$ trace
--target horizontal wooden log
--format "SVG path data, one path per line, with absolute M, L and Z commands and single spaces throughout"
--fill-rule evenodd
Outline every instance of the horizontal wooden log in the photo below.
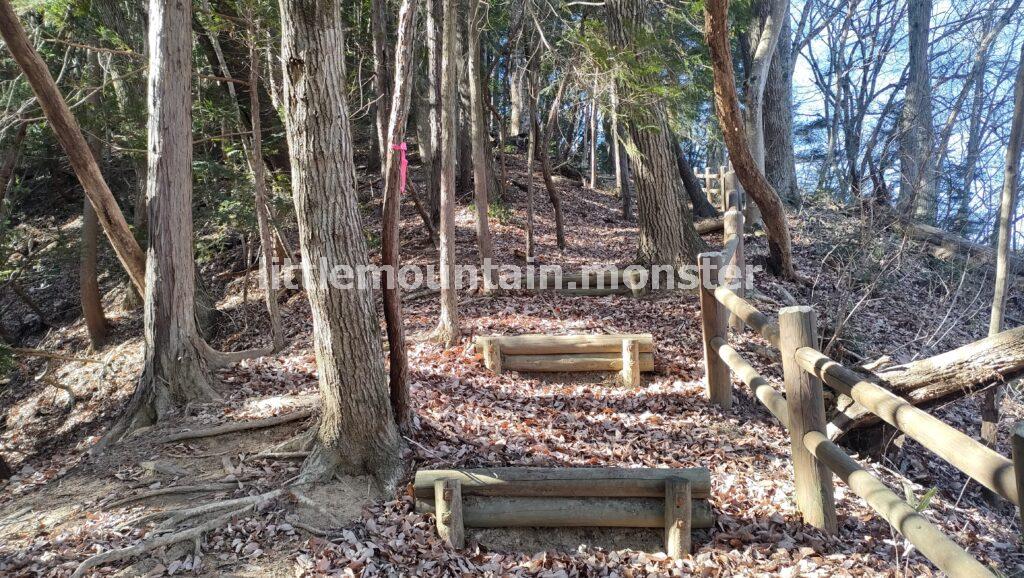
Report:
M 911 238 L 929 243 L 936 246 L 941 251 L 933 251 L 933 255 L 946 260 L 955 255 L 971 258 L 987 264 L 996 264 L 996 252 L 992 247 L 975 243 L 933 226 L 916 223 L 909 223 L 904 225 L 904 230 Z M 1011 272 L 1017 274 L 1024 271 L 1024 261 L 1017 254 L 1010 254 L 1009 261 Z
M 433 484 L 437 479 L 460 479 L 464 496 L 548 497 L 643 497 L 656 498 L 664 496 L 665 480 L 672 477 L 686 479 L 691 482 L 691 493 L 694 498 L 706 499 L 710 492 L 710 472 L 705 468 L 670 469 L 666 468 L 556 468 L 534 467 L 500 467 L 454 470 L 418 470 L 414 480 L 414 490 L 417 497 L 427 499 L 433 495 Z
M 877 384 L 870 382 L 811 347 L 805 347 L 797 350 L 797 362 L 806 371 L 816 376 L 833 389 L 850 397 L 879 417 L 994 492 L 1019 505 L 1015 476 L 1012 462 L 974 439 L 922 410 Z
M 478 342 L 487 339 L 499 344 L 502 353 L 506 355 L 543 355 L 550 354 L 621 353 L 623 339 L 638 339 L 641 353 L 651 353 L 653 349 L 653 338 L 651 334 L 601 334 L 599 335 L 561 335 L 557 336 L 547 335 L 492 336 L 484 338 L 478 338 Z
M 712 340 L 712 345 L 718 352 L 719 356 L 733 372 L 737 374 L 741 379 L 751 390 L 754 395 L 785 428 L 789 428 L 788 406 L 785 397 L 775 389 L 737 352 L 722 338 L 718 337 Z
M 722 218 L 716 218 L 700 221 L 695 224 L 695 230 L 701 235 L 709 234 L 723 230 L 724 222 Z
M 620 371 L 623 367 L 621 352 L 613 354 L 609 353 L 566 354 L 538 355 L 503 355 L 502 366 L 504 371 L 539 372 L 576 372 L 599 371 Z M 640 371 L 645 372 L 654 371 L 654 362 L 652 353 L 640 353 Z
M 759 333 L 772 345 L 777 348 L 779 344 L 779 327 L 770 321 L 768 317 L 759 311 L 748 301 L 744 299 L 731 290 L 723 286 L 718 286 L 715 290 L 715 297 L 720 302 L 732 313 L 740 318 L 745 323 Z
M 510 527 L 605 527 L 664 528 L 664 498 L 552 498 L 463 496 L 463 522 L 466 527 L 487 528 Z M 714 524 L 714 515 L 707 500 L 692 500 L 692 529 L 710 529 Z M 424 514 L 434 513 L 434 502 L 430 500 L 416 499 L 416 512 Z
M 988 569 L 954 542 L 820 432 L 810 432 L 803 437 L 804 446 L 848 485 L 852 491 L 862 498 L 925 556 L 947 575 L 955 577 L 971 577 L 994 576 Z

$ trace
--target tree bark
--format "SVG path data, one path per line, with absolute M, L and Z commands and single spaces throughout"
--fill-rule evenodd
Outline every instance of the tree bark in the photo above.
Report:
M 99 224 L 96 212 L 86 198 L 83 203 L 83 221 L 81 233 L 81 246 L 79 275 L 80 287 L 80 298 L 83 316 L 92 347 L 96 351 L 104 344 L 107 335 L 108 325 L 105 315 L 98 280 L 97 268 Z M 102 84 L 103 77 L 96 53 L 92 52 L 88 58 L 89 67 L 93 82 L 98 86 Z M 97 164 L 102 161 L 102 144 L 95 131 L 86 138 Z M 93 114 L 99 115 L 100 93 L 96 90 L 89 98 L 90 109 Z
M 389 400 L 376 312 L 368 283 L 358 288 L 344 289 L 329 281 L 334 267 L 366 267 L 368 259 L 354 183 L 354 170 L 345 83 L 342 3 L 331 0 L 281 0 L 282 58 L 285 64 L 284 89 L 287 134 L 291 156 L 293 194 L 298 225 L 305 287 L 311 307 L 322 411 L 312 452 L 302 467 L 301 481 L 326 481 L 339 472 L 372 474 L 383 488 L 393 490 L 400 471 L 399 438 Z
M 551 140 L 554 128 L 557 124 L 559 110 L 567 81 L 567 77 L 563 76 L 558 86 L 556 94 L 553 98 L 541 136 L 539 150 L 543 178 L 555 216 L 556 236 L 557 247 L 561 250 L 565 250 L 566 244 L 560 194 L 553 181 L 550 153 Z
M 1017 192 L 1022 141 L 1024 137 L 1024 47 L 1022 47 L 1014 89 L 1014 111 L 1006 154 L 1000 205 L 996 254 L 996 266 L 995 287 L 991 312 L 989 331 L 990 336 L 997 335 L 1003 330 L 1005 310 L 1010 273 L 1010 238 L 1013 232 L 1012 220 L 1017 208 Z M 996 387 L 986 393 L 982 406 L 982 438 L 990 447 L 994 447 L 997 440 L 999 415 L 1000 387 Z
M 192 59 L 191 5 L 177 0 L 150 0 L 149 11 L 151 36 L 148 97 L 149 102 L 147 207 L 151 235 L 149 257 L 146 261 L 145 310 L 145 351 L 143 372 L 125 414 L 111 430 L 106 439 L 117 440 L 125 434 L 163 419 L 173 411 L 191 402 L 215 400 L 220 396 L 214 391 L 203 342 L 196 325 L 195 288 L 195 260 L 193 252 L 192 203 L 191 65 Z
M 640 104 L 632 101 L 635 96 L 625 82 L 616 87 L 627 130 L 627 148 L 636 184 L 639 228 L 638 260 L 646 265 L 692 266 L 696 261 L 697 254 L 704 245 L 693 226 L 693 219 L 689 206 L 684 202 L 685 194 L 679 175 L 668 125 L 665 105 L 661 102 Z M 636 36 L 651 34 L 646 2 L 639 0 L 609 0 L 606 4 L 607 24 L 612 45 L 625 50 L 636 50 Z M 649 77 L 646 82 L 660 82 Z
M 488 266 L 493 258 L 493 245 L 488 218 L 492 157 L 484 111 L 480 43 L 480 33 L 484 24 L 483 14 L 480 10 L 481 0 L 470 0 L 469 16 L 467 22 L 468 78 L 471 120 L 473 178 L 475 198 L 477 243 L 481 262 L 484 272 L 484 289 L 487 293 L 497 286 L 496 270 Z
M 768 236 L 769 252 L 769 266 L 778 273 L 787 278 L 797 278 L 792 258 L 790 235 L 783 205 L 780 198 L 759 169 L 757 163 L 750 153 L 736 94 L 728 31 L 728 0 L 705 3 L 705 33 L 710 50 L 714 80 L 715 106 L 726 145 L 736 173 L 745 191 L 759 207 Z
M 405 131 L 411 98 L 413 57 L 415 45 L 415 23 L 418 0 L 403 0 L 398 17 L 398 21 L 392 101 L 389 107 L 390 113 L 384 150 L 390 153 L 386 156 L 382 234 L 382 256 L 385 272 L 382 278 L 383 304 L 389 348 L 389 387 L 392 410 L 397 423 L 402 430 L 408 429 L 411 417 L 408 382 L 408 362 L 405 341 L 400 295 L 396 274 L 400 267 L 400 251 L 399 224 L 401 197 L 405 184 L 401 179 L 401 152 L 394 150 L 398 146 L 404 145 Z
M 932 357 L 878 371 L 868 376 L 896 394 L 902 396 L 915 405 L 933 406 L 949 400 L 965 396 L 995 384 L 1001 384 L 1024 375 L 1024 327 L 1000 333 Z M 855 429 L 877 423 L 878 419 L 861 406 L 840 395 L 838 412 L 832 419 L 833 438 Z
M 763 107 L 763 123 L 765 154 L 765 177 L 777 192 L 784 203 L 790 206 L 798 206 L 800 202 L 799 192 L 797 188 L 792 120 L 792 39 L 791 20 L 787 11 L 782 20 L 780 36 L 768 73 L 765 87 Z
M 11 5 L 9 0 L 0 0 L 0 33 L 12 55 L 25 74 L 55 135 L 68 156 L 71 165 L 82 185 L 114 250 L 135 286 L 142 292 L 145 284 L 145 256 L 131 232 L 118 205 L 106 183 L 74 117 L 63 98 L 46 65 L 30 43 Z
M 715 218 L 719 215 L 718 211 L 712 206 L 695 175 L 692 167 L 680 143 L 677 140 L 674 146 L 679 174 L 683 184 L 690 203 L 692 205 L 694 218 L 699 219 Z
M 433 156 L 430 165 L 426 198 L 427 209 L 431 217 L 433 226 L 437 229 L 440 225 L 442 156 L 441 87 L 442 83 L 441 70 L 442 63 L 441 0 L 424 0 L 426 4 L 426 33 L 428 53 L 427 69 L 429 105 L 429 123 Z
M 598 111 L 596 94 L 597 90 L 597 84 L 595 80 L 590 97 L 590 107 L 589 130 L 590 137 L 589 146 L 589 188 L 594 189 L 597 184 L 597 137 L 598 123 L 597 121 Z
M 616 193 L 620 200 L 622 209 L 622 218 L 626 221 L 631 221 L 633 217 L 632 204 L 629 181 L 628 161 L 622 147 L 622 136 L 620 131 L 619 122 L 617 88 L 613 82 L 612 91 L 612 142 L 615 170 Z
M 439 321 L 433 337 L 447 347 L 452 347 L 458 342 L 460 335 L 458 320 L 455 264 L 455 222 L 457 143 L 458 89 L 457 66 L 457 0 L 442 0 L 443 10 L 442 26 L 441 91 L 441 214 L 439 231 L 440 245 L 439 255 L 441 292 Z
M 394 154 L 387 148 L 388 126 L 390 112 L 392 71 L 387 39 L 388 7 L 387 0 L 371 0 L 371 17 L 372 43 L 374 55 L 374 77 L 373 84 L 376 95 L 375 114 L 375 126 L 380 158 L 387 158 Z
M 757 26 L 751 26 L 751 33 L 757 32 L 756 42 L 750 42 L 752 50 L 745 93 L 744 121 L 749 149 L 757 167 L 761 172 L 765 173 L 765 142 L 763 114 L 765 86 L 768 80 L 770 66 L 782 31 L 783 21 L 789 19 L 789 0 L 759 0 L 760 8 L 764 14 L 763 19 L 755 16 Z M 755 225 L 761 222 L 760 210 L 757 203 L 748 203 L 745 212 L 745 222 L 749 225 Z
M 535 256 L 535 206 L 534 183 L 534 168 L 536 152 L 537 131 L 536 112 L 538 91 L 536 85 L 537 80 L 535 71 L 531 70 L 528 74 L 527 89 L 528 104 L 527 109 L 529 127 L 528 132 L 528 140 L 526 170 L 527 185 L 526 189 L 527 199 L 526 240 L 526 254 L 528 261 Z
M 932 9 L 932 0 L 908 0 L 909 52 L 908 79 L 906 94 L 900 121 L 901 140 L 899 149 L 901 178 L 900 183 L 901 212 L 919 221 L 928 224 L 934 223 L 936 215 L 935 178 L 935 159 L 933 155 L 934 131 L 932 120 L 931 87 L 929 60 L 929 32 Z

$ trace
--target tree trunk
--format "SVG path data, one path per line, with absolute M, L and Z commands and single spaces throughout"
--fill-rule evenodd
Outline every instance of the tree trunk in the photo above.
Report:
M 469 79 L 467 62 L 468 22 L 466 18 L 460 17 L 456 24 L 456 67 L 457 88 L 456 92 L 457 104 L 456 124 L 457 128 L 456 144 L 457 148 L 457 176 L 456 193 L 469 190 L 474 171 L 473 159 L 472 118 Z M 463 16 L 468 0 L 456 0 L 460 3 L 456 9 L 457 16 Z
M 439 322 L 433 337 L 447 347 L 452 347 L 458 342 L 460 335 L 457 306 L 455 248 L 455 222 L 457 143 L 458 89 L 457 66 L 457 0 L 441 0 L 443 5 L 442 32 L 441 85 L 441 214 L 439 231 L 440 245 L 439 257 L 441 290 Z
M 750 153 L 736 94 L 728 30 L 728 0 L 705 3 L 705 33 L 710 50 L 714 80 L 715 106 L 725 142 L 737 176 L 746 192 L 759 207 L 768 236 L 769 252 L 769 266 L 784 277 L 797 278 L 792 258 L 790 236 L 784 208 L 777 193 L 768 182 Z
M 559 250 L 565 250 L 566 244 L 560 194 L 553 181 L 550 153 L 551 140 L 554 128 L 557 124 L 559 111 L 566 84 L 568 79 L 563 76 L 551 104 L 540 140 L 539 151 L 543 177 L 546 189 L 554 211 L 556 231 L 556 240 Z
M 769 70 L 783 27 L 783 22 L 789 18 L 789 0 L 759 0 L 763 18 L 755 16 L 755 25 L 751 27 L 751 33 L 757 33 L 756 43 L 751 42 L 750 66 L 748 71 L 745 98 L 744 118 L 747 140 L 750 152 L 758 169 L 764 174 L 766 156 L 763 114 L 765 86 L 768 80 Z M 759 224 L 762 220 L 757 202 L 747 204 L 745 212 L 745 221 L 750 227 Z
M 415 44 L 415 23 L 418 0 L 403 0 L 399 11 L 397 34 L 392 102 L 388 108 L 391 112 L 387 130 L 387 139 L 384 150 L 390 153 L 386 156 L 382 234 L 382 261 L 386 267 L 382 278 L 383 304 L 389 348 L 389 385 L 391 405 L 396 421 L 402 430 L 408 429 L 411 417 L 408 382 L 408 362 L 405 344 L 401 299 L 396 274 L 400 267 L 400 251 L 399 224 L 401 196 L 406 184 L 402 181 L 401 160 L 404 149 L 394 150 L 405 145 L 404 140 L 412 88 L 413 55 Z
M 638 260 L 646 265 L 692 266 L 703 244 L 694 227 L 690 207 L 684 202 L 685 193 L 678 171 L 668 124 L 665 104 L 660 102 L 646 103 L 632 102 L 635 97 L 630 86 L 621 82 L 616 88 L 620 107 L 626 110 L 627 148 L 636 184 L 639 219 L 639 237 Z M 651 33 L 647 4 L 639 0 L 610 0 L 606 3 L 607 23 L 612 45 L 625 50 L 636 50 L 636 36 L 645 37 Z M 650 76 L 645 82 L 655 83 L 660 81 Z
M 97 264 L 99 224 L 96 212 L 86 198 L 83 203 L 83 221 L 81 233 L 81 245 L 79 277 L 80 285 L 80 298 L 83 315 L 92 348 L 97 351 L 104 343 L 107 335 L 108 325 L 105 315 L 98 280 Z M 103 77 L 96 53 L 92 51 L 88 56 L 88 60 L 92 81 L 98 86 L 102 85 Z M 102 162 L 102 142 L 95 134 L 95 129 L 86 139 L 97 163 Z M 91 113 L 99 115 L 100 93 L 96 90 L 88 97 Z
M 480 0 L 469 0 L 470 5 L 467 23 L 468 78 L 471 118 L 473 178 L 475 195 L 477 244 L 484 273 L 484 289 L 487 293 L 497 286 L 496 269 L 492 269 L 488 266 L 493 258 L 493 246 L 488 219 L 492 156 L 484 110 L 480 44 L 480 33 L 484 24 L 483 17 L 484 13 L 480 11 Z
M 1016 213 L 1017 205 L 1017 192 L 1022 141 L 1024 137 L 1024 47 L 1022 47 L 1014 89 L 1014 109 L 1006 155 L 999 213 L 995 286 L 989 329 L 989 336 L 998 335 L 1003 329 L 1009 277 L 1010 252 L 1010 239 L 1013 232 L 1013 217 Z M 982 438 L 990 447 L 994 447 L 997 439 L 998 430 L 1000 390 L 998 386 L 986 393 L 982 407 Z
M 763 106 L 763 123 L 765 154 L 765 177 L 786 205 L 797 206 L 801 203 L 797 186 L 792 121 L 792 39 L 791 20 L 787 11 L 782 20 L 780 36 L 768 73 L 765 88 Z
M 534 168 L 536 152 L 537 131 L 536 114 L 537 99 L 536 74 L 532 69 L 528 74 L 527 90 L 528 102 L 528 120 L 529 125 L 526 170 L 527 185 L 526 189 L 527 199 L 527 210 L 526 253 L 528 261 L 535 257 L 535 206 L 534 183 Z
M 589 144 L 589 165 L 590 169 L 589 176 L 589 188 L 595 189 L 597 184 L 597 128 L 598 124 L 597 120 L 598 114 L 597 100 L 596 96 L 597 88 L 597 84 L 595 80 L 590 97 L 590 107 L 589 130 L 590 139 Z
M 699 219 L 715 218 L 720 214 L 708 200 L 681 145 L 676 140 L 674 146 L 678 171 L 688 197 L 693 209 L 693 217 Z
M 611 143 L 615 168 L 616 193 L 620 200 L 622 209 L 622 218 L 626 221 L 631 221 L 633 217 L 632 212 L 632 200 L 630 192 L 628 165 L 625 153 L 622 148 L 622 137 L 619 126 L 618 111 L 619 106 L 617 94 L 617 88 L 613 82 L 612 91 L 612 139 Z
M 387 40 L 388 6 L 387 0 L 371 0 L 371 17 L 372 43 L 374 55 L 374 79 L 373 84 L 376 95 L 375 116 L 375 126 L 380 158 L 386 158 L 392 156 L 392 152 L 387 148 L 389 110 L 391 102 L 391 81 L 393 77 L 391 71 L 391 65 L 388 49 L 389 44 Z
M 30 43 L 11 5 L 9 0 L 0 0 L 0 33 L 12 55 L 21 68 L 34 91 L 52 130 L 68 156 L 71 165 L 82 185 L 114 250 L 136 287 L 141 291 L 145 284 L 145 256 L 131 232 L 118 205 L 104 179 L 75 119 L 63 98 L 46 65 Z
M 149 7 L 151 40 L 149 59 L 149 107 L 148 141 L 149 161 L 147 194 L 148 220 L 151 230 L 149 257 L 146 261 L 145 320 L 145 352 L 143 373 L 125 414 L 107 436 L 115 441 L 125 434 L 163 419 L 173 411 L 190 403 L 217 399 L 204 351 L 205 347 L 196 325 L 195 288 L 195 258 L 193 253 L 192 196 L 191 58 L 192 54 L 191 4 L 170 0 L 151 0 Z
M 901 139 L 900 144 L 900 193 L 901 211 L 919 221 L 928 224 L 934 223 L 936 215 L 935 178 L 935 160 L 932 154 L 934 135 L 932 116 L 930 73 L 928 56 L 930 19 L 932 10 L 932 0 L 908 0 L 909 50 L 908 79 L 905 99 L 900 120 Z
M 322 412 L 312 452 L 302 467 L 301 481 L 327 481 L 337 473 L 370 473 L 385 490 L 393 490 L 400 471 L 399 438 L 389 400 L 377 317 L 369 285 L 344 289 L 329 281 L 335 267 L 366 267 L 368 258 L 354 183 L 354 171 L 345 82 L 342 3 L 328 0 L 281 0 L 282 59 L 285 64 L 284 89 L 287 134 L 291 156 L 293 194 L 298 225 L 305 286 L 311 308 Z
M 442 126 L 441 117 L 442 81 L 441 77 L 442 57 L 441 20 L 441 0 L 424 0 L 427 6 L 426 23 L 426 34 L 428 51 L 427 68 L 428 90 L 430 103 L 429 118 L 433 157 L 430 166 L 431 172 L 428 176 L 427 196 L 426 203 L 435 230 L 440 224 L 442 160 L 441 156 L 443 144 L 441 140 Z
M 277 299 L 277 284 L 274 251 L 274 240 L 271 230 L 269 204 L 269 193 L 267 189 L 262 154 L 262 128 L 259 98 L 259 76 L 260 60 L 256 40 L 257 34 L 255 29 L 251 29 L 250 34 L 253 39 L 250 49 L 250 69 L 249 84 L 252 137 L 247 156 L 253 179 L 255 208 L 262 255 L 262 271 L 265 294 L 265 301 L 270 319 L 272 347 L 273 351 L 280 351 L 284 346 L 284 335 L 281 314 Z
M 915 405 L 934 406 L 949 400 L 959 398 L 993 385 L 1004 383 L 1024 375 L 1024 327 L 1006 331 L 929 358 L 885 369 L 868 376 L 894 393 L 903 397 Z M 840 396 L 837 415 L 832 419 L 833 437 L 877 422 L 878 418 L 845 396 Z

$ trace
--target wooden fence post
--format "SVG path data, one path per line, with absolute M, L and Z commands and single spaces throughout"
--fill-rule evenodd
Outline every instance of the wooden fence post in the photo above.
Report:
M 818 461 L 805 445 L 803 439 L 808 432 L 825 432 L 825 414 L 821 380 L 806 372 L 797 364 L 796 351 L 804 347 L 817 348 L 817 335 L 816 318 L 813 308 L 808 306 L 785 307 L 779 311 L 780 346 L 789 414 L 789 423 L 796 495 L 796 503 L 803 515 L 805 522 L 829 533 L 836 533 L 838 528 L 834 502 L 832 476 L 826 465 Z
M 727 310 L 716 298 L 714 294 L 717 279 L 721 266 L 721 253 L 713 252 L 698 255 L 699 281 L 699 296 L 703 338 L 706 388 L 709 401 L 725 409 L 730 409 L 732 402 L 732 396 L 730 374 L 728 367 L 720 357 L 712 342 L 717 337 L 724 339 L 728 338 Z
M 483 354 L 485 366 L 495 374 L 499 376 L 503 372 L 500 345 L 496 339 L 488 338 L 483 342 Z
M 434 481 L 435 511 L 436 524 L 440 537 L 453 548 L 460 549 L 465 546 L 465 538 L 462 507 L 461 482 L 457 479 L 445 478 Z
M 726 165 L 720 165 L 718 174 L 719 186 L 719 201 L 722 207 L 723 212 L 727 210 L 726 204 L 727 200 L 726 171 Z
M 1016 423 L 1012 439 L 1012 456 L 1018 496 L 1024 496 L 1024 421 Z M 1021 528 L 1024 529 L 1024 507 L 1019 507 L 1018 510 L 1021 522 Z
M 704 181 L 704 191 L 707 198 L 709 202 L 713 203 L 714 202 L 712 190 L 713 177 L 710 171 L 710 167 L 704 167 L 703 173 Z
M 739 192 L 730 190 L 730 208 L 726 213 L 723 220 L 724 230 L 724 237 L 727 241 L 734 237 L 736 238 L 736 248 L 725 265 L 730 274 L 723 277 L 722 282 L 740 297 L 745 297 L 745 274 L 744 223 L 742 210 L 739 201 Z M 733 313 L 729 315 L 729 327 L 737 333 L 743 330 L 744 324 L 741 318 Z
M 691 485 L 689 480 L 677 477 L 671 477 L 665 480 L 665 552 L 670 556 L 677 558 L 691 553 L 692 513 L 692 503 Z
M 638 339 L 623 339 L 622 344 L 622 362 L 623 366 L 619 375 L 619 380 L 621 385 L 632 388 L 638 387 L 640 383 L 640 343 Z

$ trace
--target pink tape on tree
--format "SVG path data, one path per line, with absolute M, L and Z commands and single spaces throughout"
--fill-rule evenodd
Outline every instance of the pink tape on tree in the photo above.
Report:
M 407 152 L 407 144 L 403 142 L 398 145 L 392 145 L 392 149 L 395 150 L 400 151 L 400 194 L 404 194 L 406 186 L 408 163 L 406 154 Z

